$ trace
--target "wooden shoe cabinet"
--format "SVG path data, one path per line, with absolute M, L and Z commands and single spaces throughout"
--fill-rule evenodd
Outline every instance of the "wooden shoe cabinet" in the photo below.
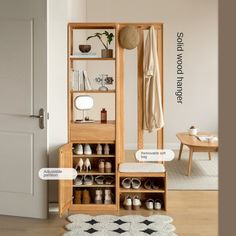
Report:
M 92 170 L 87 172 L 83 170 L 82 172 L 77 171 L 80 176 L 91 175 L 94 179 L 98 176 L 109 176 L 114 177 L 114 183 L 108 185 L 104 184 L 99 185 L 94 182 L 91 186 L 83 184 L 79 186 L 75 185 L 74 181 L 70 180 L 59 180 L 59 210 L 61 215 L 68 211 L 95 210 L 118 210 L 118 182 L 117 173 L 118 165 L 121 154 L 121 150 L 123 150 L 121 138 L 122 123 L 121 116 L 123 112 L 123 101 L 120 99 L 123 89 L 121 89 L 123 76 L 120 75 L 121 72 L 119 60 L 120 49 L 117 38 L 118 36 L 119 25 L 107 23 L 103 24 L 91 23 L 69 23 L 68 26 L 68 138 L 69 142 L 60 148 L 59 161 L 59 167 L 64 168 L 74 168 L 80 158 L 84 159 L 89 158 Z M 103 91 L 96 89 L 84 91 L 74 91 L 71 86 L 72 82 L 74 69 L 79 69 L 80 63 L 95 63 L 107 63 L 107 66 L 113 66 L 114 75 L 113 76 L 115 87 L 107 91 Z M 105 123 L 101 123 L 100 119 L 92 123 L 79 123 L 74 121 L 74 111 L 75 113 L 74 100 L 75 96 L 87 94 L 93 96 L 97 99 L 107 95 L 112 96 L 115 106 L 113 107 L 115 116 L 114 120 L 109 120 Z M 75 45 L 75 35 L 81 32 L 85 32 L 89 30 L 95 32 L 102 32 L 105 30 L 113 32 L 115 36 L 114 39 L 113 58 L 92 57 L 84 58 L 78 56 L 74 56 L 76 50 L 78 50 L 78 43 L 83 44 L 83 42 L 79 42 Z M 99 189 L 103 191 L 103 197 L 105 189 L 110 189 L 112 193 L 112 204 L 95 204 L 95 192 Z M 73 153 L 73 149 L 76 144 L 89 144 L 92 150 L 92 155 L 77 155 Z M 98 166 L 101 159 L 111 162 L 112 168 L 110 173 L 100 173 Z M 96 154 L 96 147 L 99 144 L 103 145 L 108 144 L 110 148 L 109 156 L 102 153 L 101 155 Z M 91 199 L 84 204 L 82 199 L 81 204 L 77 197 L 82 198 L 84 190 L 87 190 Z M 102 73 L 99 70 L 97 74 Z
M 150 199 L 157 200 L 157 199 L 161 201 L 162 205 L 161 211 L 162 210 L 166 210 L 167 208 L 167 200 L 166 202 L 167 194 L 167 188 L 166 184 L 167 180 L 167 176 L 166 172 L 160 173 L 148 173 L 142 172 L 144 173 L 139 172 L 141 173 L 121 173 L 119 174 L 120 186 L 119 192 L 120 196 L 120 208 L 123 208 L 123 203 L 126 196 L 130 196 L 131 198 L 135 196 L 138 196 L 142 203 L 141 208 L 143 209 L 147 209 L 145 205 L 146 200 Z M 122 185 L 122 180 L 126 178 L 137 178 L 141 180 L 141 184 L 140 188 L 136 189 L 130 188 L 124 188 Z M 144 184 L 147 179 L 154 180 L 156 184 L 158 187 L 158 189 L 145 189 Z
M 124 161 L 124 49 L 119 45 L 118 36 L 119 30 L 130 24 L 128 23 L 69 23 L 68 28 L 67 77 L 68 91 L 67 89 L 68 99 L 68 143 L 62 146 L 59 151 L 59 168 L 73 168 L 79 160 L 89 158 L 92 168 L 89 172 L 77 172 L 78 176 L 90 175 L 94 177 L 99 176 L 113 176 L 115 180 L 112 185 L 98 185 L 96 184 L 75 186 L 74 181 L 70 180 L 59 180 L 59 211 L 61 216 L 68 211 L 85 211 L 89 210 L 96 211 L 117 210 L 121 208 L 123 197 L 127 194 L 140 196 L 142 202 L 148 198 L 156 199 L 160 197 L 163 202 L 162 209 L 166 210 L 166 173 L 118 173 L 118 164 Z M 99 118 L 92 123 L 78 123 L 74 118 L 75 112 L 74 100 L 76 96 L 88 94 L 99 99 L 106 96 L 112 96 L 113 103 L 114 115 L 112 119 L 108 119 L 107 123 L 102 123 Z M 114 83 L 113 88 L 106 91 L 95 89 L 83 91 L 74 91 L 72 87 L 73 71 L 80 69 L 80 65 L 87 63 L 93 68 L 92 63 L 102 65 L 97 68 L 104 68 L 113 67 L 114 71 L 113 75 Z M 75 51 L 78 50 L 78 44 L 84 44 L 85 42 L 77 42 L 75 37 L 81 31 L 105 32 L 104 30 L 114 33 L 113 58 L 91 57 L 83 58 L 75 55 Z M 139 28 L 140 38 L 140 43 L 137 48 L 138 68 L 138 148 L 142 149 L 143 138 L 142 121 L 142 105 L 143 55 L 144 55 L 143 42 L 144 31 L 150 28 L 153 23 L 131 23 Z M 120 180 L 127 177 L 134 177 L 141 178 L 143 181 L 147 178 L 157 178 L 160 184 L 160 189 L 156 190 L 148 190 L 142 188 L 136 190 L 132 189 L 123 189 L 120 185 Z M 163 23 L 154 24 L 158 32 L 158 53 L 160 65 L 160 71 L 161 81 L 163 78 Z M 111 190 L 113 198 L 112 204 L 94 204 L 94 198 L 95 192 L 100 189 L 104 192 L 106 188 Z M 74 154 L 73 149 L 76 144 L 90 144 L 93 153 L 89 155 L 78 155 Z M 98 164 L 101 159 L 109 160 L 112 164 L 112 169 L 111 173 L 101 173 L 98 168 Z M 103 145 L 108 144 L 111 148 L 109 155 L 100 154 L 96 154 L 96 146 L 99 144 Z M 158 133 L 157 148 L 163 148 L 163 128 Z M 91 201 L 85 200 L 86 204 L 83 204 L 83 199 L 78 201 L 74 198 L 82 198 L 84 192 L 89 194 Z M 96 71 L 97 75 L 105 72 L 103 71 Z M 86 38 L 89 34 L 85 33 Z M 163 82 L 162 84 L 162 92 L 163 90 Z M 93 71 L 93 77 L 95 72 Z

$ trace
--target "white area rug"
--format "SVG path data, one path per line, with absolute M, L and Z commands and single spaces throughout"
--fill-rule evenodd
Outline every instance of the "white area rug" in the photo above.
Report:
M 144 217 L 140 215 L 130 215 L 124 216 L 104 215 L 92 216 L 85 214 L 75 214 L 77 215 L 72 215 L 67 218 L 71 223 L 64 227 L 70 232 L 66 232 L 63 236 L 117 236 L 121 235 L 124 236 L 145 236 L 149 235 L 154 236 L 178 236 L 174 233 L 175 229 L 175 225 L 169 224 L 173 221 L 171 217 L 164 215 L 153 215 L 148 217 Z
M 193 153 L 193 157 L 192 166 L 191 176 L 187 176 L 188 164 L 188 160 L 189 150 L 183 150 L 182 156 L 180 161 L 177 160 L 178 155 L 178 151 L 175 152 L 175 159 L 170 162 L 166 162 L 166 167 L 168 175 L 168 189 L 177 190 L 218 190 L 218 153 L 212 153 L 212 158 L 211 162 L 208 158 L 208 153 Z

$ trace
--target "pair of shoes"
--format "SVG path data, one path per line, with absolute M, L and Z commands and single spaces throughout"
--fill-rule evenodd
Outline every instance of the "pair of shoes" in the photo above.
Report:
M 91 164 L 89 158 L 86 158 L 86 159 L 84 162 L 82 158 L 80 158 L 75 167 L 76 171 L 77 170 L 79 166 L 79 172 L 80 172 L 84 169 L 87 173 L 89 169 L 90 171 L 91 169 Z
M 74 185 L 76 186 L 85 185 L 93 185 L 94 181 L 94 177 L 91 175 L 83 175 L 85 176 L 78 175 L 74 181 Z
M 124 200 L 123 205 L 126 210 L 131 210 L 133 208 L 135 210 L 139 210 L 141 206 L 141 201 L 138 196 L 134 196 L 133 199 L 129 196 L 126 196 Z
M 90 194 L 88 190 L 75 190 L 74 197 L 74 204 L 89 204 L 91 203 L 91 199 Z
M 107 173 L 111 173 L 112 171 L 112 166 L 111 162 L 103 160 L 102 158 L 100 161 L 99 159 L 99 166 L 98 164 L 99 172 L 101 173 L 105 173 L 103 172 Z
M 114 177 L 110 176 L 96 176 L 95 178 L 95 182 L 99 185 L 104 185 L 102 184 L 108 185 L 112 185 L 110 184 L 114 183 L 114 179 L 115 181 Z
M 149 199 L 147 200 L 146 200 L 145 204 L 147 209 L 149 210 L 153 210 L 153 209 L 157 210 L 161 210 L 162 204 L 162 202 L 158 199 L 157 199 L 154 201 L 153 199 Z
M 110 189 L 105 189 L 104 192 L 104 203 L 103 200 L 103 191 L 98 189 L 96 190 L 95 191 L 95 204 L 112 204 L 112 193 Z
M 158 184 L 155 180 L 147 179 L 144 184 L 144 188 L 149 190 L 152 189 L 156 190 L 159 189 L 159 182 Z
M 91 148 L 89 144 L 85 144 L 83 149 L 83 145 L 81 144 L 75 144 L 73 152 L 75 153 L 73 154 L 79 155 L 83 155 L 83 154 L 87 155 L 91 155 L 92 153 L 92 152 Z
M 134 189 L 139 189 L 141 185 L 141 180 L 138 178 L 126 178 L 122 180 L 122 186 L 127 189 L 130 189 L 132 187 Z
M 108 144 L 105 144 L 104 149 L 104 155 L 109 155 L 110 151 L 110 148 Z M 102 153 L 102 145 L 100 144 L 98 144 L 96 148 L 96 151 L 98 155 L 101 155 Z

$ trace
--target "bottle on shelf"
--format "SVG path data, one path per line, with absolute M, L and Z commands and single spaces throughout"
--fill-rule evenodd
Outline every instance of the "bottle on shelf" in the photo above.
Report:
M 101 123 L 107 123 L 107 112 L 105 108 L 102 108 L 101 113 Z

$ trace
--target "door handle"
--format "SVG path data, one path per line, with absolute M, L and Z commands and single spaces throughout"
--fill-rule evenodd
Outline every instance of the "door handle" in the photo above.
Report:
M 39 120 L 39 127 L 40 129 L 44 129 L 45 125 L 45 112 L 43 108 L 42 107 L 39 111 L 39 115 L 30 115 L 31 118 L 38 118 Z

